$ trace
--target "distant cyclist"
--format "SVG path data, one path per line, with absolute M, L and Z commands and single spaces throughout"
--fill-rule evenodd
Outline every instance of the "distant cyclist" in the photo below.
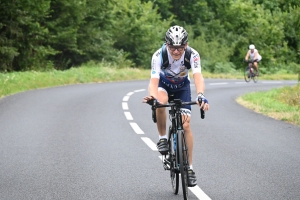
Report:
M 252 44 L 250 45 L 249 46 L 249 50 L 248 50 L 246 55 L 245 57 L 245 61 L 249 61 L 248 60 L 250 56 L 250 60 L 254 61 L 253 64 L 255 66 L 253 66 L 256 70 L 258 74 L 258 63 L 261 61 L 262 57 L 259 53 L 257 49 L 254 48 L 256 47 Z M 257 73 L 256 75 L 258 75 Z
M 169 95 L 174 95 L 173 99 L 180 99 L 187 102 L 191 100 L 191 94 L 189 72 L 189 67 L 192 69 L 193 76 L 196 89 L 197 98 L 196 100 L 198 105 L 206 111 L 209 109 L 209 105 L 204 93 L 205 86 L 203 77 L 201 73 L 200 56 L 198 52 L 191 48 L 189 51 L 191 56 L 188 60 L 190 66 L 185 66 L 184 58 L 188 47 L 188 33 L 182 26 L 172 26 L 167 30 L 165 37 L 165 45 L 154 53 L 152 57 L 151 68 L 151 77 L 148 90 L 149 96 L 144 97 L 143 102 L 145 103 L 156 98 L 160 104 L 167 104 L 169 100 Z M 187 114 L 186 120 L 183 125 L 186 137 L 187 145 L 189 152 L 189 160 L 190 168 L 188 171 L 188 178 L 189 176 L 188 186 L 191 187 L 195 186 L 197 182 L 196 176 L 192 166 L 193 146 L 194 141 L 192 132 L 190 126 L 191 106 L 183 106 L 182 111 Z M 163 155 L 168 154 L 168 137 L 166 133 L 166 119 L 167 117 L 165 108 L 159 108 L 156 110 L 157 120 L 157 126 L 159 134 L 159 141 L 157 144 L 158 151 Z M 168 61 L 167 67 L 163 68 L 162 66 L 163 60 L 163 48 L 166 48 Z M 198 104 L 201 99 L 202 105 Z

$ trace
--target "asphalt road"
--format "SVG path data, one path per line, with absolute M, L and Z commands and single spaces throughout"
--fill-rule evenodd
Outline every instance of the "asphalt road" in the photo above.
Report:
M 0 200 L 58 199 L 70 200 L 105 199 L 165 199 L 183 199 L 181 188 L 178 196 L 172 193 L 168 170 L 164 171 L 159 155 L 155 147 L 158 137 L 156 126 L 151 120 L 150 106 L 141 103 L 143 97 L 147 95 L 147 81 L 129 81 L 123 82 L 75 85 L 28 91 L 0 99 Z M 193 106 L 192 125 L 195 141 L 193 166 L 198 178 L 198 186 L 190 189 L 189 199 L 218 199 L 223 200 L 260 199 L 265 200 L 300 199 L 300 127 L 296 126 L 258 114 L 239 105 L 234 101 L 239 95 L 254 91 L 265 91 L 275 87 L 295 84 L 295 81 L 263 81 L 246 83 L 241 80 L 220 80 L 206 79 L 206 93 L 211 106 L 204 120 L 200 119 L 199 109 Z

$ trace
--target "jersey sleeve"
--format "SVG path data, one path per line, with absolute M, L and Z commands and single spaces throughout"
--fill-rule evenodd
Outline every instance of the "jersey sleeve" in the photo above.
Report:
M 192 72 L 193 74 L 197 73 L 201 73 L 201 64 L 200 55 L 196 50 L 192 49 L 191 58 L 190 60 Z
M 161 53 L 161 49 L 158 50 L 153 54 L 151 64 L 151 78 L 158 78 L 159 80 L 160 76 L 159 75 L 161 71 L 161 60 L 162 58 Z

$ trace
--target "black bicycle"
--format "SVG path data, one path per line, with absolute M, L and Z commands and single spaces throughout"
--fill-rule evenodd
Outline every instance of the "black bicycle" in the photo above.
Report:
M 254 62 L 253 60 L 248 60 L 250 61 L 244 61 L 248 64 L 247 65 L 245 68 L 244 74 L 244 78 L 246 82 L 250 82 L 251 78 L 255 83 L 258 81 L 258 70 L 257 70 L 252 67 Z
M 156 116 L 156 109 L 164 107 L 170 107 L 169 114 L 171 124 L 168 131 L 168 140 L 169 150 L 168 154 L 163 156 L 162 162 L 165 170 L 170 170 L 170 175 L 172 187 L 174 194 L 178 194 L 179 188 L 179 174 L 181 174 L 182 187 L 184 199 L 187 200 L 188 198 L 188 171 L 189 167 L 188 154 L 188 150 L 186 142 L 185 134 L 183 129 L 183 125 L 186 120 L 184 117 L 185 116 L 181 108 L 184 105 L 192 105 L 197 104 L 196 101 L 188 102 L 184 102 L 179 99 L 175 99 L 166 104 L 167 105 L 160 104 L 154 101 L 152 107 L 152 118 L 154 123 L 158 122 L 157 121 Z M 204 119 L 205 113 L 201 108 L 201 118 Z

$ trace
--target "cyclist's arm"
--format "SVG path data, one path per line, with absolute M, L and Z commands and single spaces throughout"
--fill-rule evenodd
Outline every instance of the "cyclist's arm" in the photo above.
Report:
M 152 97 L 157 98 L 158 94 L 158 88 L 159 80 L 160 76 L 159 76 L 161 69 L 161 50 L 159 49 L 153 54 L 151 64 L 151 75 L 150 82 L 148 88 L 149 97 L 150 96 L 154 96 Z
M 250 55 L 249 51 L 248 49 L 246 56 L 245 55 L 245 60 L 249 60 L 248 59 Z
M 194 73 L 193 75 L 195 87 L 196 87 L 197 94 L 202 93 L 204 93 L 205 87 L 204 83 L 204 79 L 202 75 L 202 73 Z
M 149 97 L 150 96 L 152 96 L 157 99 L 158 93 L 158 88 L 159 78 L 151 78 L 150 81 L 148 88 Z

